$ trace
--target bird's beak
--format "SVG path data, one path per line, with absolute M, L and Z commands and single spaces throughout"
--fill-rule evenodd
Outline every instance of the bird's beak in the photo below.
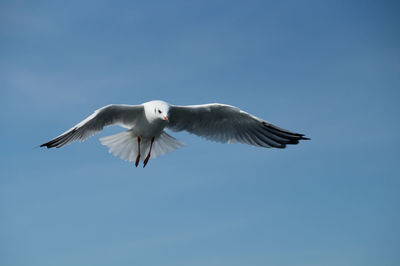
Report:
M 170 117 L 166 116 L 164 117 L 165 121 L 169 122 L 169 118 Z

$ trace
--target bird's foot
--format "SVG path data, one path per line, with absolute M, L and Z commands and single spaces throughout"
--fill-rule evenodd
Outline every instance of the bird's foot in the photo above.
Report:
M 148 154 L 145 159 L 143 164 L 143 168 L 146 166 L 150 158 L 152 147 L 155 139 L 154 136 L 151 140 L 150 147 Z
M 150 158 L 150 154 L 148 154 L 143 163 L 143 168 L 146 166 Z
M 136 159 L 135 166 L 137 167 L 139 163 L 141 154 L 140 150 L 140 146 L 141 138 L 140 136 L 137 137 L 138 147 L 138 154 Z
M 135 166 L 137 167 L 139 163 L 140 159 L 140 154 L 138 154 L 136 159 Z

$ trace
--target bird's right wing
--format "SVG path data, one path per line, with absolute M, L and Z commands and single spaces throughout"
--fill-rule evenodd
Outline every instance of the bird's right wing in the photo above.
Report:
M 114 125 L 114 124 L 127 127 L 131 127 L 135 124 L 137 119 L 144 111 L 143 105 L 108 105 L 97 110 L 91 115 L 81 122 L 59 136 L 48 142 L 39 146 L 41 147 L 54 148 L 52 147 L 60 148 L 74 141 L 84 141 L 95 134 L 101 131 L 106 126 Z

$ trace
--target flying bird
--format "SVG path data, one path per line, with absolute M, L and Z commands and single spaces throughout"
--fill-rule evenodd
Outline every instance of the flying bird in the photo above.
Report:
M 135 161 L 136 168 L 141 160 L 144 168 L 147 164 L 150 158 L 155 158 L 185 145 L 185 144 L 166 133 L 164 129 L 175 131 L 187 131 L 210 140 L 225 143 L 242 143 L 265 148 L 284 148 L 289 144 L 298 144 L 300 140 L 308 140 L 304 134 L 295 133 L 281 128 L 254 116 L 233 106 L 218 103 L 186 106 L 171 105 L 163 101 L 156 100 L 137 105 L 127 105 L 113 104 L 105 106 L 97 110 L 91 115 L 70 129 L 48 142 L 44 143 L 39 147 L 59 148 L 76 141 L 84 141 L 95 134 L 101 132 L 105 126 L 118 125 L 128 129 L 127 131 L 114 135 L 100 138 L 101 143 L 109 148 L 109 152 L 129 162 Z

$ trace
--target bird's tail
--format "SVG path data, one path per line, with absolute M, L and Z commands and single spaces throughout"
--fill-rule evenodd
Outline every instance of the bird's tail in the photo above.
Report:
M 109 152 L 125 161 L 135 161 L 138 154 L 138 140 L 136 135 L 130 130 L 124 132 L 110 136 L 100 138 L 101 143 L 109 148 Z M 151 152 L 151 158 L 155 158 L 159 156 L 175 150 L 185 145 L 184 143 L 174 138 L 165 132 L 163 131 L 154 141 Z M 148 153 L 150 146 L 150 139 L 145 139 L 141 138 L 140 146 L 141 156 L 140 160 L 143 161 Z

